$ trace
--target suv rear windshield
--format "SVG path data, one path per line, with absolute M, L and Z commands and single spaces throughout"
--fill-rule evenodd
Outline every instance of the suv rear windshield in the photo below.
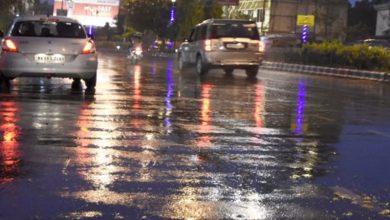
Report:
M 248 38 L 256 40 L 260 39 L 258 31 L 256 24 L 252 23 L 234 23 L 230 24 L 213 24 L 211 27 L 211 33 L 210 38 L 213 39 L 225 37 L 244 38 Z
M 31 37 L 44 37 L 67 38 L 85 38 L 86 36 L 85 32 L 83 28 L 80 24 L 76 23 L 68 22 L 63 22 L 41 21 L 20 21 L 16 22 L 11 33 L 12 36 Z

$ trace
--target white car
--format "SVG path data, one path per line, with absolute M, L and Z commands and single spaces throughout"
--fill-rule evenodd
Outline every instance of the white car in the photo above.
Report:
M 223 68 L 227 74 L 232 74 L 234 69 L 245 69 L 248 77 L 252 78 L 257 76 L 259 67 L 262 63 L 264 55 L 264 47 L 260 39 L 256 23 L 252 21 L 240 20 L 216 19 L 209 19 L 195 26 L 186 42 L 181 44 L 178 55 L 179 68 L 181 69 L 188 64 L 195 64 L 197 73 L 201 75 L 206 74 L 210 68 Z
M 10 28 L 3 37 L 1 45 L 0 64 L 0 74 L 2 80 L 9 84 L 9 81 L 17 77 L 53 77 L 72 78 L 76 81 L 81 79 L 85 81 L 87 89 L 94 89 L 96 84 L 98 60 L 94 42 L 87 34 L 83 26 L 76 20 L 64 17 L 30 16 L 26 17 L 17 17 L 13 22 Z

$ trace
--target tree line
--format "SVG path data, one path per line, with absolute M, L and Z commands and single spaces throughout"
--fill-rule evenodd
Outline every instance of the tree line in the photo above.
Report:
M 43 14 L 52 13 L 53 8 L 54 7 L 47 2 L 47 1 L 43 3 L 38 0 L 0 0 L 0 8 L 2 11 L 0 14 L 0 30 L 5 30 L 10 23 L 12 19 L 13 18 L 18 15 L 31 14 L 35 13 L 36 14 Z
M 196 24 L 208 18 L 220 18 L 223 13 L 222 8 L 216 0 L 176 0 L 175 4 L 176 21 L 170 25 L 170 11 L 172 7 L 172 0 L 122 0 L 122 6 L 126 11 L 124 22 L 125 29 L 146 33 L 151 32 L 160 38 L 181 39 L 185 38 L 190 32 L 192 27 Z M 376 16 L 377 13 L 374 7 L 377 4 L 386 3 L 390 0 L 361 0 L 356 2 L 354 6 L 350 4 L 348 15 L 348 21 L 347 40 L 351 40 L 362 39 L 375 36 Z
M 202 21 L 209 18 L 222 18 L 222 6 L 218 4 L 218 2 L 214 0 L 178 0 L 174 3 L 170 0 L 124 0 L 122 3 L 122 8 L 124 8 L 126 13 L 123 23 L 127 31 L 136 31 L 142 33 L 150 33 L 160 38 L 181 39 L 185 38 L 189 33 L 193 26 Z M 172 12 L 174 14 L 175 20 L 172 22 L 170 21 Z M 174 8 L 174 12 L 170 11 Z
M 133 33 L 135 32 L 152 34 L 160 38 L 183 39 L 190 33 L 192 27 L 196 24 L 208 18 L 218 18 L 222 17 L 222 6 L 218 4 L 218 0 L 178 0 L 174 3 L 170 0 L 121 0 L 121 12 L 118 18 L 118 32 L 121 34 L 126 33 Z M 348 16 L 348 27 L 347 40 L 362 39 L 375 36 L 376 16 L 376 11 L 373 5 L 390 2 L 388 0 L 359 0 L 354 6 L 350 5 Z M 52 5 L 43 3 L 39 0 L 0 0 L 0 7 L 3 11 L 0 14 L 0 29 L 4 31 L 12 18 L 18 14 L 44 14 L 52 12 Z M 176 20 L 172 23 L 170 20 L 172 5 L 175 9 L 175 16 Z

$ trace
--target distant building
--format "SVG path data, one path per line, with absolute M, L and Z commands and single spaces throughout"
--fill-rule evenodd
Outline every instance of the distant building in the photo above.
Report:
M 237 6 L 226 6 L 225 11 L 225 16 L 231 18 L 246 18 L 257 21 L 261 34 L 277 34 L 290 33 L 300 34 L 302 31 L 302 25 L 298 21 L 298 17 L 302 17 L 309 16 L 314 19 L 313 26 L 309 26 L 309 34 L 313 39 L 320 40 L 337 39 L 344 40 L 346 36 L 348 9 L 348 0 L 240 0 L 239 5 Z
M 389 2 L 387 3 L 386 3 L 375 5 L 375 9 L 377 10 L 377 14 L 376 31 L 376 36 L 381 37 L 390 36 L 390 2 Z

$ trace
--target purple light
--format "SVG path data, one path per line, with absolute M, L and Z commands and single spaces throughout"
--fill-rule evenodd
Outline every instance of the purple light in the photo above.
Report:
M 308 27 L 307 25 L 303 25 L 302 30 L 301 39 L 303 44 L 306 44 L 308 41 L 307 37 L 308 33 Z
M 93 32 L 93 28 L 91 24 L 88 29 L 89 36 L 90 34 L 92 37 Z
M 176 6 L 172 5 L 170 15 L 171 15 L 170 18 L 170 24 L 173 24 L 175 21 L 175 7 Z
M 174 83 L 172 74 L 173 66 L 173 62 L 171 59 L 168 63 L 167 70 L 167 93 L 165 99 L 166 114 L 165 116 L 164 123 L 165 127 L 170 128 L 172 124 L 171 119 L 170 117 L 172 112 L 173 106 L 171 102 L 171 99 L 173 95 L 173 85 Z
M 296 124 L 295 133 L 297 134 L 301 134 L 303 133 L 304 123 L 304 119 L 306 100 L 305 101 L 306 95 L 306 86 L 305 82 L 301 80 L 299 83 L 298 96 L 297 105 L 296 120 Z

